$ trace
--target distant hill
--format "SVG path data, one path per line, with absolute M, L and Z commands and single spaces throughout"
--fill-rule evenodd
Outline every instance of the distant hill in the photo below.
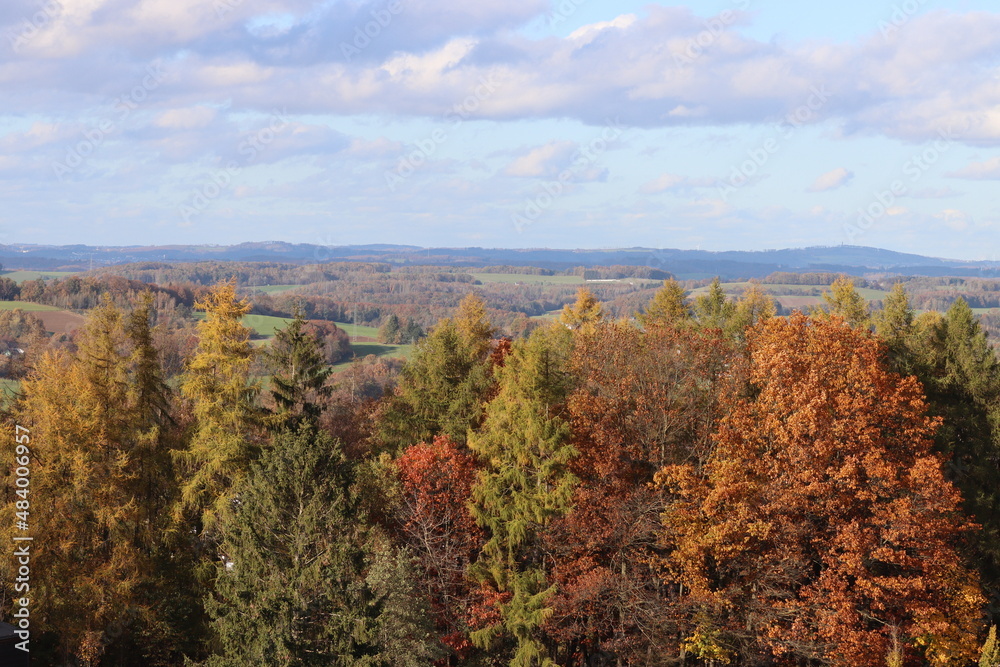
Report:
M 917 255 L 861 246 L 837 246 L 757 251 L 712 251 L 648 248 L 576 249 L 419 248 L 415 246 L 384 244 L 344 246 L 325 246 L 272 241 L 243 243 L 229 246 L 213 245 L 112 246 L 10 244 L 0 246 L 0 264 L 9 269 L 60 270 L 81 270 L 131 262 L 251 261 L 274 261 L 292 263 L 320 263 L 338 261 L 374 261 L 400 265 L 424 265 L 469 267 L 502 265 L 529 266 L 558 270 L 579 267 L 626 265 L 656 267 L 682 278 L 701 278 L 719 276 L 726 280 L 761 277 L 777 271 L 846 273 L 852 275 L 887 273 L 903 275 L 1000 277 L 1000 262 L 954 260 Z

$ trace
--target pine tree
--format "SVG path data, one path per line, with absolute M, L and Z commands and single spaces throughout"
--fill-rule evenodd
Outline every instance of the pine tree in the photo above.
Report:
M 277 407 L 276 421 L 283 426 L 295 426 L 304 421 L 317 424 L 322 410 L 321 400 L 330 395 L 332 388 L 325 383 L 333 370 L 326 363 L 322 341 L 305 329 L 306 322 L 297 308 L 293 319 L 286 328 L 277 330 L 268 355 L 275 369 L 270 381 L 270 393 Z
M 645 312 L 639 316 L 640 323 L 645 327 L 660 325 L 679 326 L 691 320 L 691 311 L 686 299 L 686 291 L 674 278 L 664 281 L 663 287 L 657 291 Z
M 278 665 L 327 665 L 358 666 L 378 664 L 376 599 L 365 580 L 366 520 L 356 493 L 354 469 L 337 442 L 307 426 L 299 431 L 282 433 L 253 466 L 250 474 L 237 481 L 235 509 L 219 518 L 221 563 L 218 567 L 215 590 L 205 602 L 220 651 L 206 663 L 213 666 Z
M 720 278 L 715 277 L 710 285 L 707 294 L 696 296 L 693 307 L 696 320 L 702 327 L 727 330 L 735 313 L 735 306 L 727 297 L 721 286 Z
M 539 628 L 552 612 L 548 604 L 556 589 L 547 582 L 541 551 L 541 532 L 552 520 L 568 511 L 576 480 L 567 467 L 576 452 L 569 443 L 570 425 L 556 413 L 565 399 L 568 383 L 565 369 L 568 331 L 563 327 L 538 329 L 528 340 L 516 343 L 499 374 L 499 393 L 489 404 L 483 430 L 469 438 L 469 447 L 486 463 L 472 492 L 472 515 L 491 535 L 472 571 L 473 578 L 500 594 L 499 620 L 472 633 L 473 644 L 486 649 L 496 648 L 505 640 L 512 642 L 511 666 L 554 665 L 539 637 Z
M 255 351 L 250 342 L 251 331 L 240 322 L 251 306 L 247 301 L 237 299 L 234 280 L 216 286 L 203 302 L 196 303 L 196 307 L 207 311 L 207 317 L 198 324 L 199 338 L 198 347 L 181 380 L 181 394 L 191 402 L 196 423 L 195 430 L 188 448 L 175 453 L 184 475 L 180 511 L 194 511 L 203 529 L 210 530 L 217 516 L 228 507 L 232 498 L 232 488 L 245 474 L 255 454 L 252 427 L 257 417 L 256 398 L 259 392 L 258 384 L 250 381 L 250 368 Z
M 416 321 L 408 317 L 407 322 L 402 331 L 402 338 L 401 342 L 405 344 L 413 344 L 420 340 L 424 336 L 424 332 L 421 326 Z
M 559 319 L 560 323 L 572 330 L 593 328 L 604 319 L 604 312 L 601 304 L 590 290 L 582 286 L 578 291 L 576 301 L 571 307 L 569 304 L 565 305 Z

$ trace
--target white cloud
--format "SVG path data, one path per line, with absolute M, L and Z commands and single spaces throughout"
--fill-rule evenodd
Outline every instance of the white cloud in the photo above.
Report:
M 664 173 L 655 179 L 644 184 L 639 188 L 639 192 L 643 194 L 655 194 L 669 191 L 686 190 L 694 188 L 699 188 L 716 187 L 720 183 L 719 179 L 710 177 L 690 177 L 669 173 Z
M 963 168 L 953 172 L 949 172 L 947 175 L 952 177 L 970 180 L 1000 180 L 1000 157 L 999 157 L 980 162 L 973 162 Z
M 187 108 L 173 109 L 159 113 L 153 120 L 152 124 L 157 127 L 167 129 L 182 130 L 202 128 L 210 124 L 215 118 L 217 113 L 215 109 L 203 106 L 196 106 Z
M 817 177 L 807 190 L 810 192 L 826 192 L 840 187 L 848 183 L 853 177 L 854 173 L 843 167 L 839 167 Z
M 555 177 L 570 165 L 572 159 L 577 150 L 577 145 L 570 141 L 554 141 L 531 150 L 515 159 L 504 169 L 504 173 L 510 176 L 530 178 Z

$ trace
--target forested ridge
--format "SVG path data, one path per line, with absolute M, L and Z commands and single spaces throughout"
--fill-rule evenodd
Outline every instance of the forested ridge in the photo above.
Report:
M 50 665 L 634 665 L 1000 665 L 994 626 L 1000 616 L 1000 364 L 977 315 L 957 292 L 944 312 L 915 307 L 900 282 L 872 307 L 849 278 L 822 276 L 824 306 L 805 313 L 780 311 L 765 284 L 751 284 L 730 299 L 716 279 L 694 297 L 673 278 L 647 290 L 640 285 L 560 286 L 577 294 L 553 320 L 516 327 L 496 321 L 493 300 L 515 292 L 460 277 L 435 282 L 432 323 L 424 306 L 385 310 L 399 336 L 421 337 L 407 363 L 366 358 L 335 374 L 308 287 L 297 301 L 240 291 L 235 280 L 185 288 L 169 266 L 150 266 L 166 284 L 147 286 L 145 275 L 86 278 L 69 290 L 64 280 L 28 285 L 37 300 L 76 297 L 90 304 L 85 326 L 61 344 L 40 345 L 19 361 L 20 391 L 5 407 L 2 542 L 11 545 L 19 499 L 14 481 L 15 425 L 30 431 L 31 592 L 14 592 L 15 559 L 1 559 L 0 620 L 10 620 L 18 597 L 31 597 L 32 660 Z M 385 287 L 389 304 L 408 283 L 415 294 L 428 284 L 372 264 L 361 279 L 342 268 L 309 275 L 322 283 Z M 269 307 L 289 315 L 290 322 L 265 348 L 255 345 L 242 317 Z M 45 335 L 27 315 L 14 310 L 3 323 L 28 341 Z M 196 325 L 185 324 L 186 308 L 206 313 Z M 206 268 L 205 281 L 229 277 Z M 276 265 L 269 281 L 288 279 Z

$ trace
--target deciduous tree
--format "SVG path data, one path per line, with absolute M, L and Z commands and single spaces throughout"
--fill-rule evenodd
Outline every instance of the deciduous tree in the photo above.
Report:
M 971 528 L 960 512 L 960 496 L 943 474 L 944 459 L 931 449 L 937 421 L 930 417 L 918 381 L 886 371 L 879 342 L 836 317 L 812 321 L 798 313 L 788 320 L 773 319 L 758 326 L 750 340 L 752 395 L 736 400 L 716 435 L 717 446 L 703 476 L 690 466 L 667 466 L 659 478 L 677 498 L 664 515 L 668 564 L 681 578 L 694 603 L 692 638 L 718 637 L 707 649 L 726 651 L 741 647 L 752 655 L 762 653 L 846 665 L 871 665 L 872 657 L 889 655 L 894 636 L 902 643 L 908 664 L 919 655 L 935 665 L 974 658 L 981 599 L 976 575 L 963 567 L 959 547 Z

